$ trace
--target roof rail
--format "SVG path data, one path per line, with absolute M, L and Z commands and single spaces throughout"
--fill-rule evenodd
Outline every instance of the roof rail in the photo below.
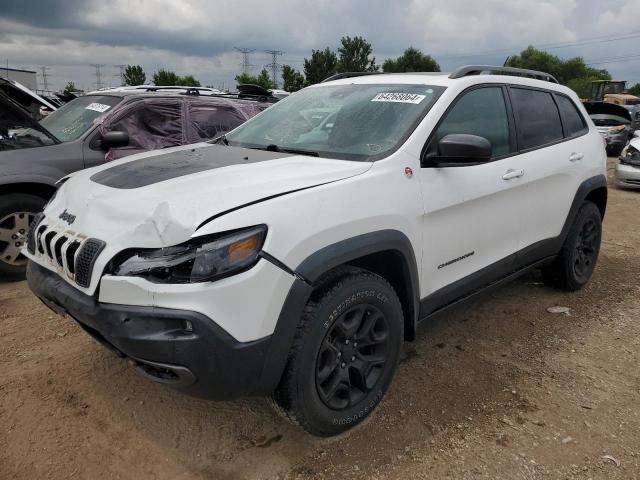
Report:
M 384 72 L 345 72 L 341 73 L 335 74 L 325 79 L 321 83 L 335 80 L 363 76 L 380 74 Z
M 462 77 L 481 74 L 484 72 L 494 72 L 498 74 L 518 76 L 524 76 L 554 83 L 559 83 L 555 77 L 549 74 L 544 72 L 526 69 L 511 67 L 484 65 L 472 65 L 468 66 L 464 66 L 457 69 L 449 75 L 449 78 L 454 79 L 462 78 Z

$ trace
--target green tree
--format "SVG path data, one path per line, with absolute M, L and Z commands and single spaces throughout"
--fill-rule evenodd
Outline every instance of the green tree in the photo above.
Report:
M 268 89 L 272 88 L 276 88 L 267 70 L 263 68 L 261 72 L 259 74 L 256 79 L 257 81 L 256 83 L 261 86 Z
M 338 49 L 339 57 L 337 67 L 337 72 L 361 72 L 366 71 L 371 72 L 378 71 L 379 67 L 375 63 L 375 57 L 369 58 L 372 54 L 372 45 L 363 38 L 358 36 L 354 37 L 344 36 L 341 40 L 341 45 Z
M 304 59 L 304 75 L 306 78 L 306 84 L 309 85 L 319 83 L 330 76 L 335 74 L 336 72 L 338 60 L 336 54 L 327 47 L 323 50 L 312 50 L 312 54 L 310 59 Z
M 283 89 L 289 92 L 294 92 L 299 90 L 303 88 L 305 79 L 303 75 L 298 71 L 288 65 L 283 65 L 282 70 L 283 85 Z
M 592 80 L 605 79 L 611 79 L 611 76 L 607 70 L 593 68 L 586 65 L 582 57 L 576 57 L 565 60 L 546 52 L 530 46 L 519 54 L 508 58 L 506 64 L 507 66 L 537 70 L 549 73 L 558 79 L 559 82 L 570 87 L 582 98 L 588 98 L 590 94 L 590 88 Z
M 127 65 L 125 69 L 124 75 L 124 79 L 125 85 L 131 85 L 129 86 L 137 85 L 141 85 L 145 84 L 146 80 L 146 75 L 141 66 L 139 65 Z
M 235 79 L 238 84 L 252 84 L 261 86 L 267 89 L 275 88 L 267 70 L 263 69 L 258 76 L 253 76 L 249 74 L 245 73 L 236 76 Z
M 180 78 L 175 72 L 165 69 L 161 69 L 153 74 L 153 81 L 154 85 L 159 86 L 171 86 L 178 85 Z
M 636 84 L 629 88 L 629 90 L 628 90 L 631 95 L 634 95 L 640 97 L 640 83 L 636 83 Z
M 65 87 L 63 91 L 64 94 L 69 94 L 75 91 L 77 91 L 77 87 L 75 85 L 73 81 L 69 81 Z
M 195 79 L 193 75 L 188 75 L 186 76 L 178 77 L 178 80 L 177 85 L 186 86 L 200 87 L 201 83 L 196 79 Z
M 402 55 L 394 59 L 388 59 L 383 63 L 382 70 L 387 73 L 418 72 L 440 72 L 440 67 L 434 58 L 413 47 L 410 47 L 406 49 Z

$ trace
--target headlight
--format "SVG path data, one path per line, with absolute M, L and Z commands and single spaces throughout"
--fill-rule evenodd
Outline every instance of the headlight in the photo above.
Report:
M 124 252 L 114 263 L 113 274 L 119 276 L 139 276 L 156 283 L 192 283 L 212 281 L 247 270 L 255 265 L 259 259 L 258 255 L 263 245 L 267 229 L 265 224 L 241 230 L 197 238 L 176 246 L 157 249 L 143 249 Z
M 619 126 L 609 127 L 606 133 L 610 135 L 614 135 L 620 133 L 625 130 L 626 126 L 624 125 L 617 125 Z
M 619 158 L 622 164 L 624 163 L 636 166 L 640 166 L 640 151 L 633 146 L 629 144 L 621 153 Z

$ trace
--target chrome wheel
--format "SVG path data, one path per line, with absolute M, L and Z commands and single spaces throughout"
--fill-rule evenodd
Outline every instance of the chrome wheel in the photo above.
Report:
M 26 257 L 21 253 L 21 249 L 26 245 L 28 229 L 36 214 L 32 212 L 25 212 L 21 211 L 12 213 L 0 219 L 0 261 L 10 265 L 20 267 L 26 265 L 27 261 Z

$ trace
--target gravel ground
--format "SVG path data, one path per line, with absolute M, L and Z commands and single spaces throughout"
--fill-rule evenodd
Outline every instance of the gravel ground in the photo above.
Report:
M 335 478 L 373 479 L 444 478 L 467 479 L 591 478 L 623 479 L 640 478 L 640 352 L 640 219 L 640 192 L 611 189 L 601 257 L 592 282 L 583 291 L 567 294 L 544 287 L 535 272 L 477 302 L 461 307 L 424 327 L 416 342 L 407 346 L 407 353 L 385 402 L 364 425 L 336 439 L 321 440 L 308 436 L 281 419 L 262 398 L 223 403 L 193 399 L 140 378 L 127 365 L 92 340 L 70 321 L 52 314 L 31 295 L 24 282 L 0 284 L 0 479 L 198 479 Z M 549 306 L 570 307 L 569 315 L 547 313 Z

